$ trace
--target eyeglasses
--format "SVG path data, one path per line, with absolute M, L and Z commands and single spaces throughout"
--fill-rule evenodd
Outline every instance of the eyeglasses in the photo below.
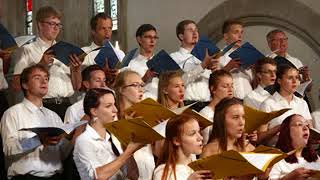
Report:
M 288 41 L 288 38 L 287 37 L 285 38 L 272 39 L 272 41 L 279 41 L 284 42 Z
M 199 31 L 198 28 L 194 29 L 188 28 L 184 30 L 187 32 L 196 33 L 200 32 Z
M 57 27 L 61 29 L 63 27 L 62 23 L 58 23 L 45 21 L 43 21 L 41 22 L 47 24 L 52 28 Z
M 268 70 L 266 71 L 261 71 L 261 73 L 266 74 L 273 75 L 271 74 L 276 74 L 278 72 L 275 70 Z
M 150 40 L 158 40 L 160 38 L 157 36 L 144 36 L 142 37 Z
M 133 87 L 137 89 L 141 89 L 144 88 L 145 84 L 143 83 L 134 83 L 124 86 L 124 88 L 129 87 Z
M 308 127 L 309 129 L 309 124 L 306 122 L 298 122 L 294 123 L 290 126 L 297 127 Z

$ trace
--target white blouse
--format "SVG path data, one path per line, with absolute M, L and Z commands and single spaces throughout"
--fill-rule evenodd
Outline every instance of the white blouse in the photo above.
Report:
M 212 108 L 208 106 L 204 107 L 200 112 L 200 114 L 201 114 L 206 117 L 206 118 L 212 122 L 213 122 L 214 114 L 214 112 Z M 203 143 L 206 144 L 208 143 L 210 135 L 212 132 L 212 130 L 213 126 L 211 126 L 213 125 L 209 126 L 202 130 L 201 133 L 203 137 Z
M 294 170 L 298 168 L 305 167 L 303 168 L 310 169 L 319 170 L 320 168 L 320 164 L 319 159 L 315 162 L 308 162 L 302 157 L 298 157 L 298 163 L 295 163 L 291 164 L 285 161 L 284 159 L 275 164 L 272 169 L 269 175 L 269 179 L 274 180 L 280 179 Z M 308 180 L 317 179 L 315 178 L 309 178 Z
M 176 167 L 176 180 L 185 180 L 194 172 L 189 166 L 181 164 L 177 164 Z M 161 164 L 155 169 L 153 177 L 153 180 L 161 180 L 165 165 L 166 164 Z M 166 180 L 175 180 L 173 171 L 172 171 L 170 167 L 170 169 Z

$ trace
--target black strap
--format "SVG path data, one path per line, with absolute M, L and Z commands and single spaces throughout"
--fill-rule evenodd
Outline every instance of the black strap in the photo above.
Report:
M 113 153 L 117 156 L 121 155 L 120 154 L 112 139 L 112 138 L 111 134 L 107 131 L 110 136 L 109 141 L 111 144 L 111 146 Z

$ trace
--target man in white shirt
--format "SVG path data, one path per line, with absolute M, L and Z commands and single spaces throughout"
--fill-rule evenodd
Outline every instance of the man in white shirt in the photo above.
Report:
M 231 49 L 220 58 L 220 64 L 223 68 L 231 73 L 233 78 L 234 92 L 234 96 L 238 98 L 243 99 L 246 95 L 252 91 L 252 87 L 251 84 L 253 77 L 251 69 L 241 69 L 240 66 L 240 59 L 231 59 L 229 56 L 232 52 L 241 46 L 243 35 L 244 30 L 243 29 L 243 23 L 237 20 L 228 20 L 224 22 L 222 30 L 223 34 L 224 41 L 225 41 L 227 46 L 236 41 L 238 41 L 237 42 L 232 49 Z
M 106 77 L 104 72 L 102 68 L 97 65 L 90 65 L 83 70 L 81 74 L 82 78 L 82 84 L 85 91 L 95 88 L 102 88 L 106 86 Z M 64 122 L 65 123 L 74 123 L 80 121 L 81 119 L 85 114 L 83 108 L 83 103 L 84 95 L 83 98 L 68 108 L 65 115 Z
M 184 20 L 179 22 L 176 28 L 176 35 L 180 41 L 181 45 L 180 49 L 176 52 L 169 54 L 176 62 L 185 73 L 188 72 L 188 75 L 183 77 L 186 87 L 185 96 L 186 104 L 188 104 L 195 101 L 206 102 L 210 101 L 210 94 L 208 86 L 208 82 L 211 71 L 217 68 L 217 61 L 211 57 L 207 55 L 204 60 L 200 60 L 191 54 L 192 50 L 199 39 L 199 34 L 198 29 L 194 21 L 190 20 Z M 202 109 L 206 105 L 198 105 L 202 107 L 195 108 L 198 110 Z M 192 73 L 189 72 L 192 71 Z
M 147 99 L 147 97 L 157 100 L 158 88 L 158 84 L 159 80 L 157 76 L 156 77 L 156 73 L 148 69 L 147 65 L 147 61 L 151 59 L 154 55 L 154 52 L 158 38 L 156 29 L 153 25 L 149 24 L 143 24 L 137 29 L 136 34 L 136 39 L 139 45 L 139 55 L 136 57 L 130 60 L 127 67 L 134 71 L 136 71 L 142 78 L 142 79 L 145 83 L 145 90 L 144 95 Z
M 70 67 L 64 64 L 57 59 L 55 59 L 52 51 L 47 51 L 47 49 L 56 43 L 56 39 L 62 27 L 61 20 L 61 13 L 57 10 L 50 6 L 46 6 L 41 8 L 37 11 L 36 18 L 36 23 L 39 35 L 35 42 L 29 44 L 24 46 L 18 50 L 16 63 L 14 67 L 13 87 L 16 91 L 20 91 L 19 82 L 19 76 L 25 68 L 35 64 L 41 64 L 47 67 L 50 73 L 49 88 L 48 92 L 44 98 L 44 106 L 54 111 L 62 118 L 63 118 L 67 107 L 71 105 L 69 97 L 74 94 L 74 89 L 77 89 L 75 82 L 80 78 L 80 60 L 74 55 L 68 56 L 71 63 Z
M 61 179 L 60 174 L 62 170 L 62 159 L 67 156 L 72 148 L 72 144 L 67 139 L 60 136 L 48 137 L 50 136 L 38 136 L 34 133 L 29 131 L 19 131 L 23 128 L 42 127 L 62 127 L 62 121 L 56 113 L 44 107 L 42 103 L 43 98 L 48 92 L 49 73 L 44 66 L 36 64 L 27 68 L 21 73 L 21 88 L 25 96 L 24 100 L 20 103 L 8 109 L 4 114 L 1 121 L 1 133 L 3 140 L 3 149 L 5 156 L 6 167 L 8 167 L 8 178 L 14 180 L 27 179 L 37 179 L 41 178 L 54 179 Z
M 96 56 L 99 52 L 99 50 L 95 51 L 91 51 L 98 48 L 102 46 L 105 39 L 111 41 L 112 35 L 112 21 L 111 17 L 110 17 L 104 13 L 98 13 L 90 20 L 91 33 L 93 41 L 90 46 L 82 47 L 82 50 L 89 54 L 85 57 L 83 64 L 82 62 L 82 69 L 90 65 L 96 64 L 95 60 L 94 62 Z M 114 48 L 114 50 L 120 61 L 124 58 L 125 55 L 123 51 Z M 81 80 L 80 83 L 81 85 Z
M 244 104 L 258 110 L 260 109 L 260 104 L 270 96 L 270 93 L 263 89 L 266 87 L 274 84 L 276 79 L 276 73 L 277 69 L 276 62 L 271 58 L 267 57 L 257 61 L 255 65 L 256 78 L 258 82 L 259 83 L 257 87 L 247 95 L 244 99 Z

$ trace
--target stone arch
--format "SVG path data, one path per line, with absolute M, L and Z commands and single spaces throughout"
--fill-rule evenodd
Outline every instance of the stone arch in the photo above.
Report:
M 198 26 L 201 32 L 207 34 L 212 39 L 218 41 L 222 39 L 222 30 L 221 28 L 225 20 L 234 18 L 241 20 L 244 24 L 244 26 L 251 26 L 264 25 L 278 27 L 287 31 L 288 31 L 301 39 L 315 52 L 320 56 L 320 33 L 316 32 L 320 29 L 320 24 L 315 22 L 320 19 L 320 15 L 315 12 L 303 3 L 295 0 L 280 0 L 282 1 L 274 0 L 236 0 L 238 1 L 227 0 L 212 10 L 198 22 Z

